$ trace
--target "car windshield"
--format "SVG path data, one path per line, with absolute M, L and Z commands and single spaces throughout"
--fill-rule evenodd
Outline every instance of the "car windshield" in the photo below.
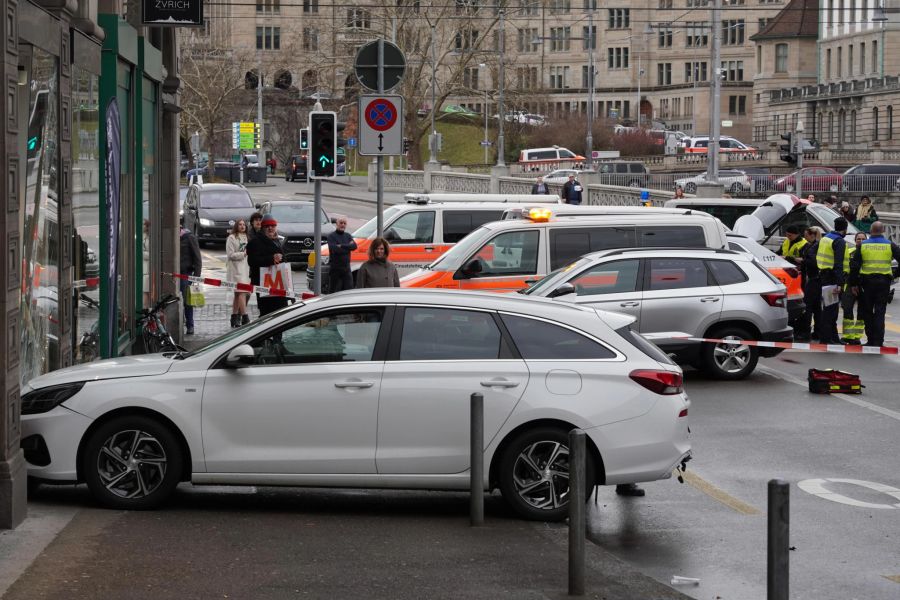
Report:
M 374 236 L 377 229 L 377 217 L 370 220 L 351 234 L 355 238 L 367 239 Z M 391 218 L 402 210 L 402 205 L 395 205 L 388 208 L 384 211 L 383 221 L 386 225 Z
M 279 223 L 313 223 L 314 205 L 309 204 L 272 203 L 270 213 Z M 325 224 L 330 223 L 325 211 L 321 211 L 320 216 L 321 223 Z
M 443 270 L 454 270 L 460 267 L 465 259 L 474 253 L 475 249 L 480 248 L 491 231 L 487 227 L 482 226 L 470 233 L 435 261 L 427 267 L 431 269 L 440 268 Z
M 823 205 L 817 204 L 809 204 L 807 207 L 807 211 L 812 213 L 820 222 L 827 225 L 826 229 L 831 230 L 834 220 L 840 216 L 836 211 Z M 851 223 L 848 224 L 846 235 L 855 235 L 859 230 Z
M 204 346 L 195 350 L 180 355 L 181 359 L 206 354 L 210 352 L 221 350 L 226 345 L 234 339 L 247 333 L 245 326 L 232 330 L 219 337 L 214 339 Z M 299 302 L 260 317 L 253 322 L 254 329 L 258 325 L 272 320 L 280 316 L 286 312 L 296 309 L 300 306 L 303 306 L 309 302 Z M 266 327 L 258 330 L 265 331 Z
M 254 208 L 249 194 L 243 190 L 218 190 L 216 191 L 208 191 L 201 193 L 200 208 Z

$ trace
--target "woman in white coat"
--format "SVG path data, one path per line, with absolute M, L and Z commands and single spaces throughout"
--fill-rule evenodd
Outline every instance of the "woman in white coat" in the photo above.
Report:
M 226 254 L 228 259 L 226 273 L 227 280 L 236 283 L 250 284 L 250 273 L 246 250 L 248 240 L 246 220 L 241 219 L 236 222 L 226 242 Z M 247 303 L 250 293 L 246 292 L 235 291 L 231 319 L 231 327 L 235 328 L 250 322 L 247 312 Z

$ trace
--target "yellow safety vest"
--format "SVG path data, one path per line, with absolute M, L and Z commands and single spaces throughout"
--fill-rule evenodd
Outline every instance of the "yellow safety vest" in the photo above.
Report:
M 882 241 L 880 239 L 876 241 L 866 240 L 862 243 L 860 251 L 862 261 L 860 272 L 861 275 L 892 275 L 892 268 L 891 264 L 892 256 L 892 250 L 890 242 L 886 240 Z
M 819 242 L 816 258 L 817 265 L 820 270 L 832 269 L 834 266 L 834 251 L 833 247 L 834 239 L 825 235 Z
M 800 252 L 808 243 L 806 239 L 802 237 L 798 237 L 793 243 L 789 238 L 785 238 L 782 245 L 782 256 L 786 258 L 797 258 L 800 256 Z
M 857 249 L 856 245 L 852 246 L 848 245 L 845 250 L 844 257 L 843 266 L 843 270 L 845 274 L 849 274 L 850 270 L 850 263 L 852 255 Z

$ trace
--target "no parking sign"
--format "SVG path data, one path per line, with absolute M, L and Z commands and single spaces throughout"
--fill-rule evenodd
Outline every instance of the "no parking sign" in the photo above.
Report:
M 359 97 L 359 113 L 361 117 L 359 128 L 359 155 L 374 156 L 399 155 L 403 153 L 403 97 L 398 95 L 364 95 Z

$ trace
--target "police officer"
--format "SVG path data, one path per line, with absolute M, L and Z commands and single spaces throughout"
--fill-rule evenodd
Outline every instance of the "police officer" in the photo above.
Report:
M 850 268 L 851 291 L 858 294 L 861 290 L 863 318 L 865 322 L 866 346 L 882 346 L 884 342 L 885 316 L 893 273 L 891 262 L 892 258 L 900 261 L 900 247 L 884 237 L 884 223 L 877 221 L 871 224 L 870 238 L 862 242 L 859 249 L 852 258 Z
M 859 232 L 854 237 L 855 244 L 847 246 L 844 257 L 843 267 L 845 282 L 841 292 L 841 304 L 843 312 L 842 326 L 841 330 L 844 343 L 848 345 L 861 345 L 861 341 L 864 331 L 863 327 L 864 323 L 862 312 L 863 301 L 861 293 L 854 294 L 849 285 L 850 264 L 851 259 L 858 250 L 860 245 L 867 237 L 867 233 Z M 856 309 L 856 318 L 854 318 L 854 305 Z
M 806 229 L 804 236 L 807 242 L 801 253 L 800 260 L 800 265 L 806 309 L 799 323 L 795 325 L 796 332 L 795 339 L 804 342 L 813 339 L 818 340 L 821 321 L 821 282 L 816 261 L 816 257 L 819 241 L 824 233 L 820 227 L 813 226 Z
M 823 296 L 823 305 L 821 315 L 820 342 L 828 344 L 842 344 L 837 329 L 837 322 L 840 305 L 838 301 L 829 303 L 830 297 L 826 295 L 826 288 L 831 289 L 833 294 L 838 294 L 844 283 L 843 261 L 846 248 L 846 244 L 844 239 L 848 226 L 847 220 L 841 216 L 834 220 L 834 230 L 823 237 L 819 242 L 816 257 L 816 262 L 819 269 Z M 838 291 L 833 291 L 834 285 Z
M 794 264 L 799 264 L 801 255 L 804 248 L 808 242 L 801 234 L 800 226 L 794 225 L 789 225 L 786 230 L 786 237 L 781 247 L 776 253 Z

